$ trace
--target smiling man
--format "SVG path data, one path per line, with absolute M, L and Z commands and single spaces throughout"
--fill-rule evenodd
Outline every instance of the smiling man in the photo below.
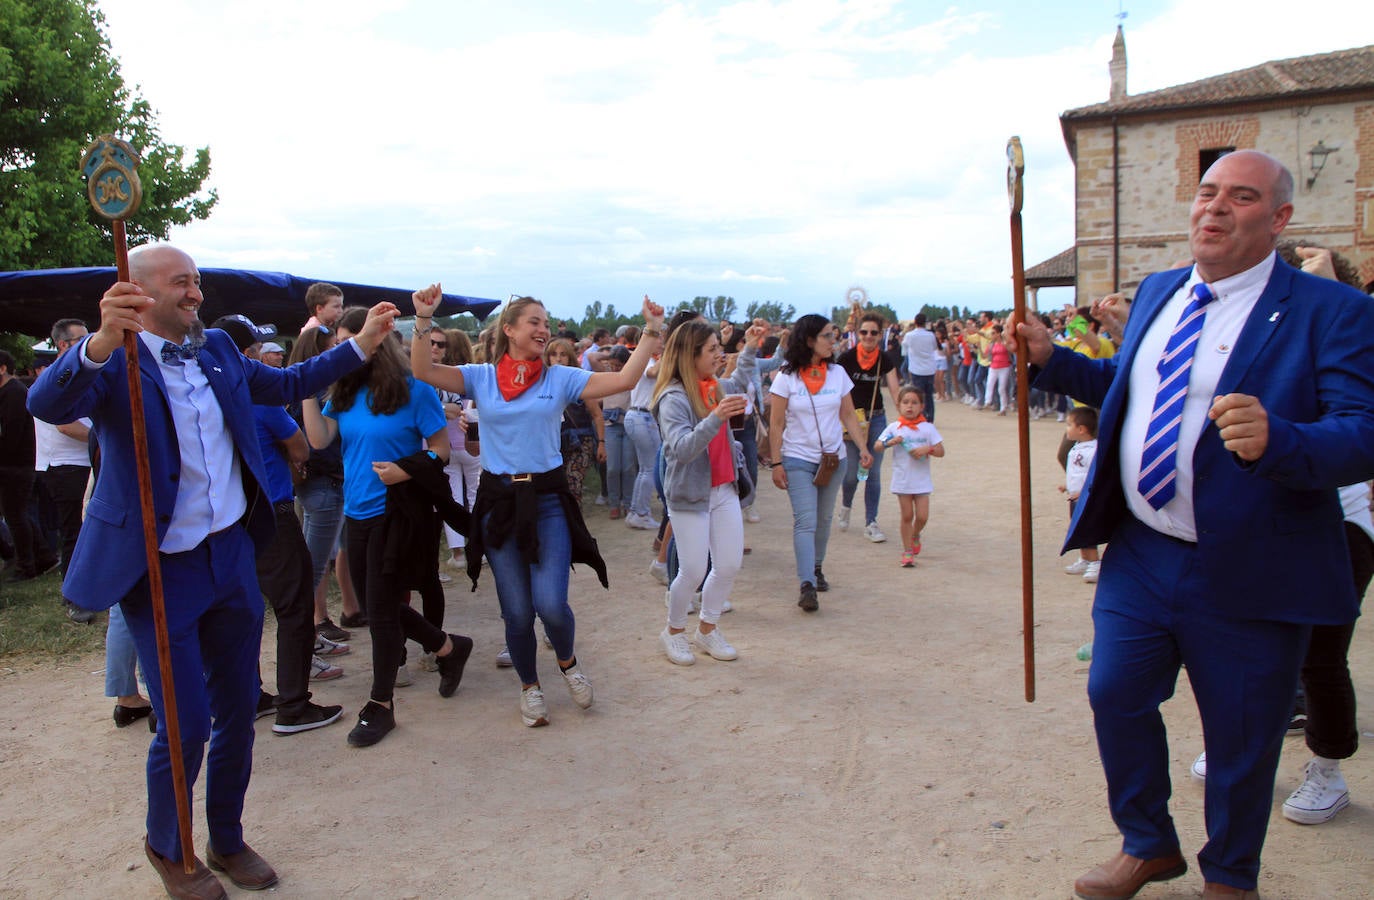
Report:
M 1169 750 L 1159 706 L 1172 695 L 1180 666 L 1186 666 L 1202 721 L 1207 754 L 1206 807 L 1207 842 L 1198 854 L 1206 898 L 1254 897 L 1283 737 L 1311 625 L 1349 623 L 1358 614 L 1336 488 L 1374 476 L 1374 304 L 1357 290 L 1300 272 L 1277 259 L 1274 244 L 1292 215 L 1293 178 L 1277 159 L 1249 149 L 1224 156 L 1205 173 L 1190 211 L 1191 267 L 1149 276 L 1141 283 L 1118 355 L 1095 360 L 1054 345 L 1037 320 L 1017 325 L 1032 364 L 1041 368 L 1035 385 L 1101 407 L 1098 453 L 1070 527 L 1066 549 L 1108 543 L 1093 608 L 1095 634 L 1088 689 L 1113 818 L 1124 839 L 1121 852 L 1075 882 L 1082 898 L 1131 897 L 1148 882 L 1179 877 L 1187 868 L 1170 813 Z
M 254 545 L 270 541 L 274 528 L 272 507 L 260 486 L 268 482 L 251 411 L 254 403 L 279 405 L 312 394 L 361 364 L 389 329 L 397 311 L 388 303 L 373 308 L 366 329 L 345 345 L 283 371 L 243 357 L 225 331 L 204 329 L 198 316 L 203 299 L 198 269 L 189 255 L 169 245 L 154 245 L 130 254 L 131 282 L 116 282 L 102 297 L 100 329 L 73 345 L 37 380 L 28 398 L 32 414 L 56 425 L 89 416 L 102 453 L 102 464 L 63 586 L 63 594 L 84 609 L 104 609 L 119 601 L 135 643 L 160 727 L 149 749 L 147 776 L 149 798 L 145 852 L 172 897 L 223 897 L 223 887 L 197 858 L 193 875 L 183 873 L 142 524 L 124 342 L 126 331 L 137 335 L 158 548 L 186 777 L 193 786 L 210 742 L 205 793 L 209 863 L 244 889 L 263 889 L 277 882 L 276 872 L 242 840 L 241 812 L 249 780 L 258 694 L 257 663 L 264 609 L 255 570 Z

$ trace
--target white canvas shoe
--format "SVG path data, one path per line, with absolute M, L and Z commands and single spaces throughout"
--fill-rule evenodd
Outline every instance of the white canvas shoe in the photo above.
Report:
M 660 636 L 660 643 L 668 659 L 674 664 L 684 666 L 694 665 L 696 659 L 689 646 L 686 632 L 673 633 L 665 627 Z
M 1323 769 L 1315 759 L 1307 763 L 1304 782 L 1285 801 L 1282 808 L 1283 817 L 1300 824 L 1314 825 L 1329 821 L 1349 804 L 1349 794 L 1345 780 L 1339 766 Z
M 839 527 L 842 532 L 848 530 L 850 523 L 851 507 L 841 505 L 837 515 L 837 520 Z
M 698 627 L 692 639 L 697 648 L 707 653 L 714 659 L 728 661 L 738 659 L 738 654 L 734 647 L 725 639 L 719 628 L 714 629 L 708 633 L 702 633 Z

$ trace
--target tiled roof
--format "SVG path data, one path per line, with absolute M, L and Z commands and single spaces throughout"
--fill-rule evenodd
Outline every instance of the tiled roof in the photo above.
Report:
M 1072 247 L 1056 255 L 1027 269 L 1025 273 L 1026 284 L 1034 287 L 1069 286 L 1076 283 L 1076 250 Z
M 1303 96 L 1303 95 L 1374 88 L 1374 45 L 1271 62 L 1249 68 L 1151 92 L 1066 111 L 1060 120 L 1084 119 L 1107 115 Z

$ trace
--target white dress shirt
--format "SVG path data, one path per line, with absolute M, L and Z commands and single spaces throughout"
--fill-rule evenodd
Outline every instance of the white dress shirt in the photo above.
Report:
M 1243 272 L 1209 285 L 1217 297 L 1208 306 L 1194 355 L 1179 429 L 1174 497 L 1159 510 L 1154 509 L 1137 490 L 1144 444 L 1159 382 L 1158 362 L 1183 310 L 1190 303 L 1192 287 L 1201 281 L 1195 271 L 1165 305 L 1142 335 L 1129 374 L 1129 389 L 1120 442 L 1120 472 L 1127 506 L 1140 521 L 1159 532 L 1194 543 L 1197 539 L 1193 497 L 1193 454 L 1204 428 L 1213 426 L 1206 416 L 1213 402 L 1218 381 L 1248 317 L 1270 279 L 1277 255 L 1272 253 L 1259 264 Z

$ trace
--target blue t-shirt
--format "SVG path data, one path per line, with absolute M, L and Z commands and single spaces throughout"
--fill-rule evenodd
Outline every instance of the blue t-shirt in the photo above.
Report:
M 273 504 L 293 500 L 294 492 L 289 464 L 281 443 L 299 431 L 299 427 L 283 407 L 255 405 L 253 408 L 259 440 L 267 477 L 263 489 Z
M 494 366 L 490 364 L 470 364 L 458 367 L 464 379 L 465 395 L 474 401 L 479 414 L 481 459 L 482 468 L 495 474 L 541 473 L 561 467 L 560 434 L 563 411 L 567 405 L 579 399 L 593 373 L 570 366 L 545 366 L 539 382 L 511 401 L 506 401 L 500 392 Z
M 323 408 L 323 414 L 338 421 L 344 464 L 344 513 L 350 518 L 365 519 L 384 514 L 386 487 L 372 469 L 372 462 L 394 461 L 424 450 L 429 436 L 445 429 L 446 419 L 439 398 L 432 387 L 408 376 L 409 401 L 390 415 L 376 415 L 369 409 L 370 389 L 362 387 L 349 410 L 338 413 L 330 402 Z

